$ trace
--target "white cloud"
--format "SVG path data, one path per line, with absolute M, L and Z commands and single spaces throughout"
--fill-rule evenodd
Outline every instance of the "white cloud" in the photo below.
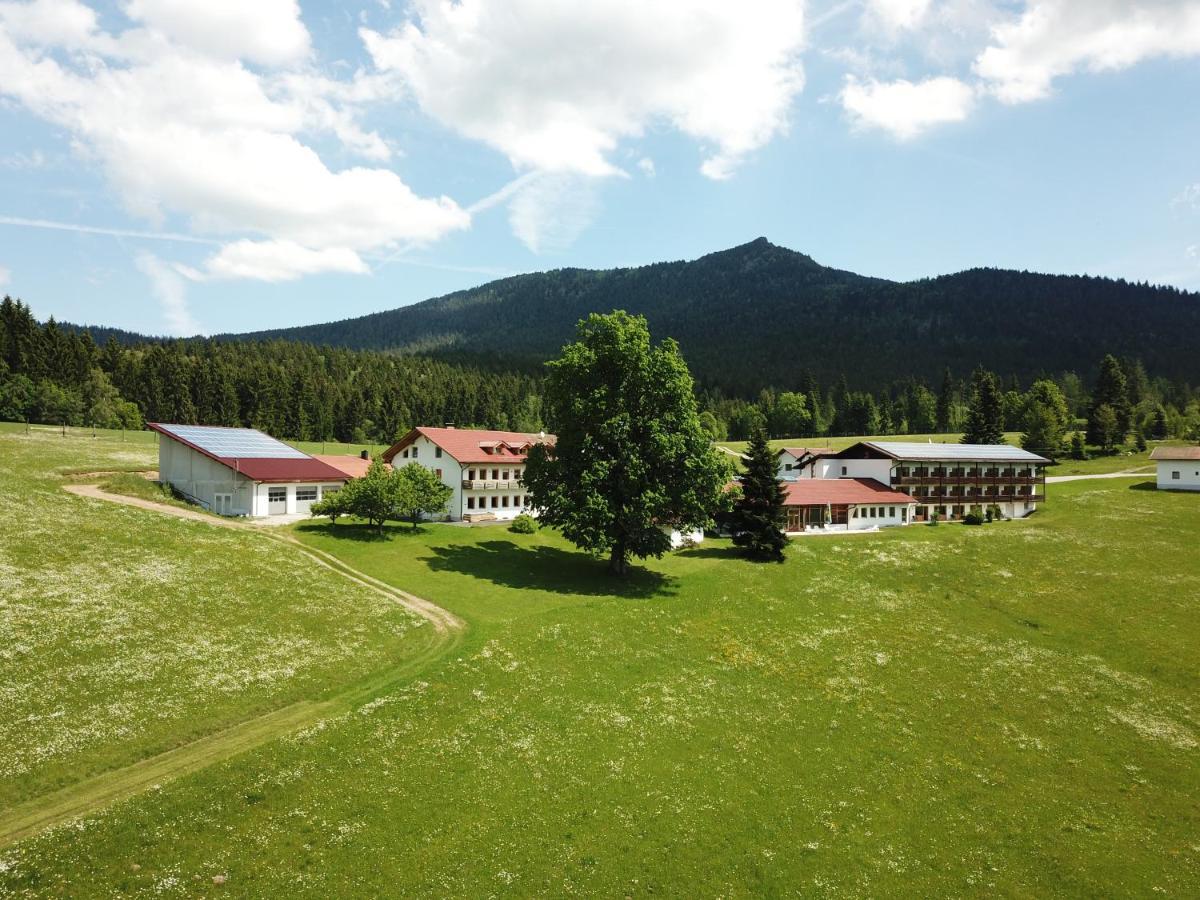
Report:
M 170 334 L 181 336 L 192 336 L 200 333 L 201 329 L 190 313 L 186 298 L 186 287 L 180 274 L 170 265 L 152 254 L 144 252 L 136 257 L 135 262 L 139 270 L 149 278 L 154 295 L 159 302 Z
M 69 131 L 81 156 L 99 166 L 129 211 L 158 225 L 169 215 L 182 215 L 196 234 L 234 242 L 253 235 L 266 245 L 288 242 L 310 252 L 275 253 L 272 265 L 251 265 L 239 245 L 227 258 L 245 263 L 222 271 L 265 272 L 281 278 L 280 266 L 292 260 L 302 276 L 320 259 L 325 271 L 334 259 L 348 272 L 360 253 L 428 243 L 470 223 L 470 215 L 448 197 L 419 197 L 389 168 L 359 166 L 332 170 L 306 141 L 312 133 L 332 134 L 347 151 L 377 160 L 391 155 L 384 140 L 359 126 L 361 108 L 395 91 L 384 76 L 362 74 L 345 83 L 319 76 L 308 68 L 309 40 L 293 0 L 258 3 L 131 0 L 124 6 L 133 20 L 123 32 L 99 32 L 92 12 L 73 0 L 37 0 L 32 4 L 0 3 L 0 98 L 11 97 L 41 118 Z M 244 65 L 237 57 L 285 68 L 259 73 Z M 221 26 L 213 32 L 201 20 Z
M 617 172 L 609 157 L 622 140 L 638 138 L 651 124 L 666 123 L 701 143 L 707 154 L 700 169 L 711 178 L 727 178 L 744 158 L 784 130 L 789 106 L 804 84 L 798 55 L 804 40 L 803 5 L 795 0 L 700 0 L 690 3 L 647 3 L 642 0 L 593 0 L 587 3 L 564 3 L 559 0 L 414 0 L 415 15 L 388 35 L 365 29 L 360 32 L 379 70 L 399 74 L 423 110 L 447 126 L 499 149 L 518 167 L 597 176 Z
M 311 52 L 309 35 L 300 18 L 300 9 L 296 0 L 126 0 L 125 9 L 129 17 L 140 21 L 177 44 L 196 50 L 210 57 L 232 61 L 242 59 L 268 66 L 275 66 L 302 61 Z
M 39 150 L 35 150 L 30 153 L 13 153 L 0 157 L 0 168 L 16 170 L 29 170 L 42 168 L 46 163 L 45 155 Z
M 902 79 L 889 82 L 863 81 L 849 75 L 839 97 L 843 106 L 857 126 L 880 128 L 903 140 L 913 138 L 930 127 L 944 123 L 961 121 L 967 117 L 974 103 L 974 92 L 971 86 L 951 77 L 935 77 L 915 83 Z
M 290 281 L 308 275 L 334 272 L 339 273 L 362 274 L 370 270 L 354 250 L 337 247 L 313 250 L 290 241 L 258 241 L 242 240 L 225 245 L 206 261 L 204 272 L 179 267 L 180 271 L 193 280 L 201 281 L 219 279 L 252 279 L 270 282 Z
M 654 177 L 656 173 L 655 163 L 650 157 L 643 157 L 638 160 L 637 165 L 638 169 L 647 177 Z
M 598 186 L 596 180 L 584 175 L 569 173 L 542 174 L 525 184 L 514 196 L 509 205 L 509 221 L 514 234 L 534 253 L 555 252 L 570 246 L 594 219 L 599 210 Z
M 1143 60 L 1156 57 L 1182 57 L 1200 54 L 1200 3 L 1195 0 L 1029 0 L 1021 17 L 993 28 L 993 42 L 978 57 L 974 70 L 1006 104 L 1024 102 L 1049 96 L 1054 79 L 1079 71 L 1092 72 L 1114 71 L 1127 68 Z
M 893 31 L 910 30 L 921 24 L 930 10 L 931 0 L 867 0 L 865 7 L 866 14 L 887 29 Z
M 5 287 L 11 283 L 11 269 L 0 265 L 0 288 Z

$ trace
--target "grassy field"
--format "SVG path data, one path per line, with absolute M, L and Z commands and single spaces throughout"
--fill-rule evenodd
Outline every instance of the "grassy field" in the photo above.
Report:
M 1048 504 L 1031 520 L 973 528 L 949 525 L 792 542 L 785 565 L 750 565 L 719 540 L 648 564 L 622 585 L 549 531 L 521 537 L 498 527 L 395 527 L 387 541 L 372 540 L 360 526 L 307 523 L 294 528 L 302 541 L 460 613 L 471 625 L 466 641 L 405 686 L 388 689 L 310 728 L 118 804 L 100 815 L 0 850 L 0 894 L 194 896 L 216 888 L 238 896 L 769 895 L 793 894 L 1061 896 L 1200 892 L 1200 554 L 1200 497 L 1151 491 L 1125 480 L 1052 485 Z M 108 512 L 74 506 L 75 526 L 114 531 L 111 552 L 155 525 L 139 517 L 136 534 L 99 521 Z M 65 653 L 38 676 L 53 682 L 74 665 Z M 92 689 L 76 678 L 70 702 Z M 42 474 L 20 490 L 42 490 Z
M 324 697 L 341 685 L 372 675 L 424 643 L 424 624 L 393 604 L 311 564 L 295 550 L 256 535 L 167 518 L 159 514 L 73 497 L 62 491 L 59 470 L 154 468 L 150 446 L 89 438 L 83 467 L 78 443 L 53 434 L 0 432 L 0 661 L 0 808 L 175 746 L 228 725 L 297 700 Z

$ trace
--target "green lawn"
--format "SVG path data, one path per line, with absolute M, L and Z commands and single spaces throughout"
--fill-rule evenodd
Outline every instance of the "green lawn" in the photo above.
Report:
M 793 541 L 785 565 L 751 565 L 718 540 L 649 564 L 623 585 L 549 531 L 522 537 L 499 527 L 397 527 L 381 542 L 356 525 L 302 524 L 294 533 L 352 565 L 454 610 L 471 623 L 466 642 L 418 676 L 314 727 L 129 800 L 75 828 L 60 828 L 0 851 L 0 894 L 199 894 L 225 875 L 223 890 L 240 896 L 763 895 L 801 894 L 1054 896 L 1200 893 L 1200 616 L 1199 496 L 1156 492 L 1122 480 L 1052 485 L 1049 503 L 1033 519 L 974 528 L 952 525 Z
M 256 534 L 223 529 L 65 494 L 60 470 L 154 468 L 153 447 L 104 439 L 79 441 L 36 430 L 28 438 L 22 430 L 0 433 L 0 722 L 0 808 L 180 744 L 224 726 L 299 699 L 318 698 L 387 667 L 424 643 L 427 626 L 387 600 L 313 565 L 297 551 Z M 157 489 L 137 475 L 116 476 L 142 484 L 149 493 Z

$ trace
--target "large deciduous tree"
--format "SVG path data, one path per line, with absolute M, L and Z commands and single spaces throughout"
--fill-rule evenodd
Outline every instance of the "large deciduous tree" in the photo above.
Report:
M 764 431 L 758 429 L 752 437 L 747 453 L 744 472 L 740 477 L 741 491 L 729 519 L 734 543 L 753 559 L 782 561 L 787 538 L 784 532 L 784 489 L 778 477 L 777 458 L 770 448 Z
M 609 315 L 592 315 L 578 324 L 576 341 L 564 347 L 559 358 L 547 364 L 544 411 L 558 438 L 554 446 L 536 445 L 530 450 L 524 481 L 542 522 L 559 528 L 571 542 L 595 554 L 608 554 L 610 572 L 626 575 L 630 558 L 661 557 L 670 547 L 669 529 L 687 530 L 710 525 L 730 469 L 713 448 L 699 421 L 692 378 L 675 342 L 669 338 L 652 347 L 646 319 L 617 310 Z

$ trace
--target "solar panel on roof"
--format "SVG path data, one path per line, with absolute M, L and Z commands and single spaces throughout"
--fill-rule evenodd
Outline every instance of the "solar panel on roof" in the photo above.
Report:
M 264 459 L 307 459 L 308 455 L 255 429 L 229 428 L 206 426 L 176 425 L 164 425 L 162 430 L 219 458 Z
M 962 444 L 906 442 L 876 442 L 872 441 L 871 445 L 902 459 L 943 459 L 1025 461 L 1044 461 L 1043 457 L 1007 444 Z

